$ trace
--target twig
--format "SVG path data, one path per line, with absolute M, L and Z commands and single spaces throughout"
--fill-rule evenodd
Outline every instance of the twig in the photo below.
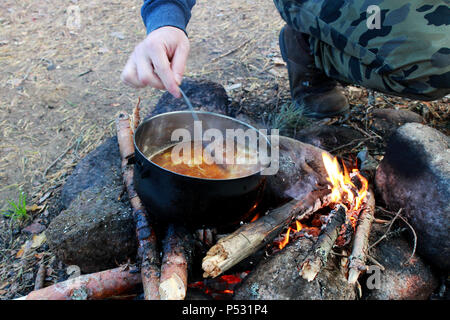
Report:
M 371 137 L 356 139 L 355 139 L 348 143 L 340 146 L 328 151 L 330 153 L 334 153 L 334 152 L 347 147 L 350 146 L 351 146 L 357 142 L 359 142 L 359 144 L 355 147 L 358 147 L 363 143 L 369 140 L 375 139 L 378 137 L 373 136 Z
M 222 58 L 227 56 L 237 51 L 244 46 L 249 42 L 252 40 L 250 38 L 242 43 L 237 47 L 232 49 L 217 57 L 212 59 L 211 62 L 212 63 L 217 61 Z
M 371 256 L 369 255 L 367 255 L 367 259 L 371 261 L 371 262 L 379 267 L 381 267 L 379 268 L 383 271 L 385 271 L 385 270 L 384 266 Z
M 41 176 L 45 179 L 46 176 L 49 170 L 58 162 L 74 147 L 80 142 L 83 136 L 83 134 L 81 134 L 63 153 L 59 156 L 45 169 L 43 175 Z
M 84 72 L 79 74 L 78 77 L 81 77 L 85 75 L 91 73 L 89 72 L 93 72 L 93 70 L 92 69 L 88 69 L 88 70 Z
M 417 235 L 414 229 L 409 222 L 405 218 L 400 215 L 398 217 L 408 226 L 413 234 L 414 239 L 413 250 L 409 259 L 405 262 L 402 264 L 406 264 L 410 262 L 414 255 L 416 250 L 417 242 Z M 394 213 L 385 209 L 381 207 L 378 207 L 378 210 L 379 209 L 386 213 L 394 215 L 396 213 Z M 385 221 L 384 219 L 383 221 Z
M 387 235 L 392 227 L 393 225 L 393 224 L 402 211 L 403 209 L 402 207 L 396 214 L 392 220 L 391 221 L 385 233 L 374 243 L 368 248 L 369 250 L 376 246 L 379 243 L 384 239 L 388 236 Z

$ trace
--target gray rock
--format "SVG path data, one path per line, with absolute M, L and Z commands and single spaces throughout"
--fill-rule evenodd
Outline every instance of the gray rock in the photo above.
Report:
M 278 165 L 279 169 L 276 174 L 267 176 L 267 187 L 266 196 L 270 198 L 270 203 L 281 203 L 291 198 L 302 199 L 311 191 L 321 189 L 326 187 L 328 183 L 326 179 L 327 175 L 323 162 L 322 155 L 325 151 L 314 146 L 288 137 L 279 136 L 279 158 Z
M 364 138 L 363 134 L 356 130 L 352 128 L 330 125 L 320 125 L 318 126 L 312 126 L 302 130 L 297 133 L 294 138 L 301 141 L 315 146 L 322 149 L 329 151 L 342 146 L 350 143 L 356 141 L 354 145 L 355 147 L 357 145 L 358 141 Z
M 93 186 L 116 185 L 122 185 L 120 169 L 120 156 L 116 137 L 111 137 L 80 161 L 65 183 L 61 192 L 61 201 L 64 208 L 68 207 L 73 199 L 82 191 Z
M 389 136 L 398 128 L 403 125 L 407 123 L 421 123 L 425 120 L 418 114 L 409 110 L 405 110 L 401 109 L 400 110 L 392 109 L 373 109 L 369 115 L 371 119 L 371 126 L 373 130 L 384 136 Z
M 416 231 L 418 239 L 417 249 L 420 254 L 438 267 L 445 270 L 450 270 L 450 238 L 449 234 L 450 212 L 450 139 L 438 131 L 427 126 L 415 123 L 410 123 L 401 127 L 392 135 L 387 147 L 385 156 L 376 172 L 376 187 L 387 206 L 393 210 L 404 209 L 404 214 Z
M 47 240 L 50 248 L 60 260 L 69 265 L 78 265 L 84 273 L 95 272 L 114 267 L 130 258 L 134 259 L 136 252 L 136 243 L 133 220 L 128 201 L 118 201 L 123 187 L 110 184 L 103 186 L 95 185 L 82 191 L 70 204 L 68 208 L 60 213 L 50 224 L 46 232 Z
M 401 235 L 386 239 L 382 241 L 371 250 L 370 255 L 376 259 L 385 269 L 381 272 L 380 281 L 380 288 L 366 291 L 364 299 L 373 300 L 428 300 L 438 285 L 438 278 L 434 275 L 432 271 L 417 254 L 409 261 L 413 248 Z M 374 224 L 371 231 L 370 240 L 370 244 L 374 243 L 385 233 L 387 226 L 382 226 L 378 224 Z

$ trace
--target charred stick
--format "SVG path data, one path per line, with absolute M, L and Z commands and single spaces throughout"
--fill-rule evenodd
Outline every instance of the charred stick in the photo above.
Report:
M 133 181 L 133 166 L 128 162 L 134 155 L 134 148 L 130 118 L 126 112 L 121 111 L 116 119 L 116 124 L 119 147 L 122 160 L 122 168 L 123 180 L 128 192 L 129 199 L 133 210 L 133 216 L 136 227 L 136 232 L 138 243 L 138 257 L 141 267 L 142 282 L 144 290 L 144 295 L 146 300 L 159 300 L 159 278 L 160 274 L 159 261 L 159 256 L 157 248 L 157 242 L 154 230 L 147 220 L 148 215 L 146 210 L 136 192 Z
M 348 282 L 353 285 L 358 279 L 361 272 L 366 269 L 365 261 L 368 253 L 370 230 L 374 219 L 375 205 L 375 201 L 373 193 L 370 189 L 365 200 L 365 205 L 359 217 L 359 220 L 353 243 L 352 253 L 349 259 L 349 271 Z
M 301 219 L 306 217 L 323 207 L 328 205 L 330 201 L 330 190 L 326 189 L 311 192 L 301 201 L 294 199 L 280 207 L 270 211 L 264 216 L 253 222 L 244 225 L 231 234 L 219 240 L 207 253 L 203 260 L 202 265 L 204 271 L 204 277 L 215 277 L 221 274 L 252 254 L 256 252 L 266 244 L 270 242 L 287 226 L 291 223 L 294 218 Z
M 345 223 L 347 208 L 342 205 L 338 205 L 337 209 L 333 210 L 330 214 L 330 219 L 325 228 L 314 245 L 312 249 L 300 267 L 300 275 L 305 279 L 309 281 L 314 280 L 317 275 L 326 264 L 329 253 L 330 253 L 335 242 L 338 237 L 341 226 Z
M 129 292 L 141 283 L 141 279 L 140 275 L 129 270 L 125 270 L 121 267 L 100 272 L 84 275 L 64 281 L 30 293 L 26 296 L 19 298 L 21 300 L 84 300 L 88 299 L 93 300 L 103 299 L 123 294 Z
M 163 257 L 161 269 L 161 274 L 159 290 L 160 296 L 162 300 L 184 300 L 186 294 L 188 282 L 188 269 L 192 260 L 193 244 L 192 236 L 182 227 L 176 227 L 173 225 L 169 225 L 165 238 L 163 241 Z

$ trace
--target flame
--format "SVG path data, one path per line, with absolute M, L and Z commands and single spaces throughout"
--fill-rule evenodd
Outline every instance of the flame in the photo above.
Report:
M 297 220 L 295 220 L 295 229 L 291 227 L 288 228 L 283 240 L 279 243 L 278 242 L 278 247 L 280 250 L 282 249 L 289 243 L 290 239 L 290 235 L 291 231 L 295 233 L 296 233 L 302 230 L 303 228 L 302 224 Z
M 335 204 L 343 204 L 347 206 L 347 222 L 354 230 L 356 226 L 362 204 L 367 195 L 368 187 L 368 180 L 360 173 L 358 169 L 352 169 L 351 173 L 344 163 L 342 164 L 343 170 L 342 170 L 336 157 L 332 158 L 325 151 L 322 155 L 324 165 L 328 175 L 327 179 L 331 185 L 331 202 Z M 293 239 L 295 239 L 304 233 L 298 234 L 297 233 L 302 230 L 310 235 L 317 236 L 320 232 L 320 228 L 310 227 L 307 225 L 303 225 L 297 220 L 295 220 L 295 224 L 293 223 L 289 226 L 282 241 L 276 243 L 279 250 L 283 249 L 290 241 L 290 237 L 294 232 Z M 362 186 L 358 187 L 353 181 Z
M 290 227 L 289 227 L 285 235 L 285 238 L 280 242 L 278 246 L 280 250 L 284 248 L 289 242 L 289 237 L 291 229 Z
M 297 232 L 301 231 L 303 227 L 302 227 L 301 223 L 297 220 L 296 221 L 296 232 Z
M 349 207 L 349 211 L 354 211 L 359 209 L 367 194 L 368 187 L 368 183 L 367 179 L 363 177 L 357 169 L 353 169 L 351 175 L 343 162 L 344 171 L 342 171 L 336 157 L 332 158 L 325 152 L 322 155 L 325 168 L 328 174 L 327 180 L 331 183 L 332 188 L 331 197 L 332 202 L 337 203 L 344 203 Z M 359 189 L 352 181 L 352 177 L 357 176 L 362 186 Z

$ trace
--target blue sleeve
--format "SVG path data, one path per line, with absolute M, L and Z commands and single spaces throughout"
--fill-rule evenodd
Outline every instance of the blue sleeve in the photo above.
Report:
M 194 0 L 144 0 L 144 3 L 141 9 L 141 14 L 145 25 L 147 29 L 147 34 L 158 28 L 165 26 L 171 26 L 176 27 L 186 32 L 185 30 L 191 16 L 191 10 L 196 1 Z

